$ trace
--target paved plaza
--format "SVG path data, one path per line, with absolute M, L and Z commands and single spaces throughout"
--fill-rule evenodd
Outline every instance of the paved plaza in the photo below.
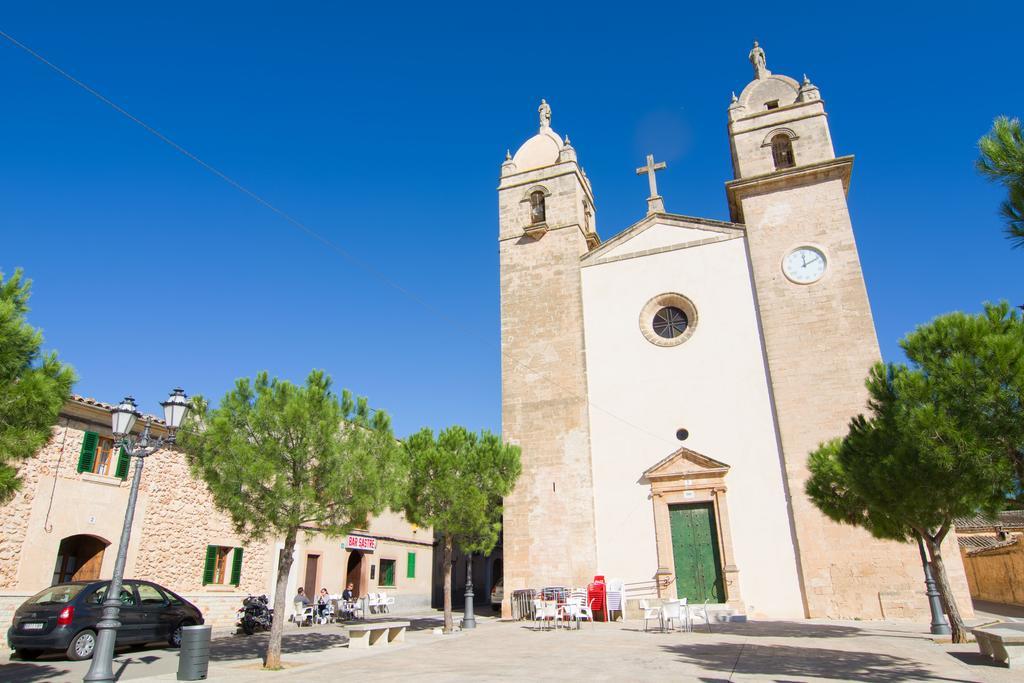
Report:
M 300 678 L 304 681 L 363 680 L 564 680 L 584 676 L 595 680 L 796 681 L 1019 681 L 1021 674 L 985 661 L 973 645 L 935 644 L 922 625 L 892 622 L 780 621 L 715 626 L 711 634 L 697 628 L 693 633 L 645 633 L 641 622 L 585 625 L 579 630 L 535 631 L 530 623 L 481 618 L 477 630 L 443 637 L 433 632 L 440 623 L 438 614 L 411 618 L 412 627 L 404 644 L 361 651 L 349 650 L 340 626 L 330 625 L 307 629 L 287 629 L 283 658 L 290 668 L 276 673 L 259 671 L 259 657 L 267 635 L 218 637 L 214 642 L 209 681 L 256 681 Z M 177 662 L 176 651 L 158 649 L 120 652 L 114 664 L 121 681 L 174 681 Z M 7 682 L 48 681 L 80 681 L 88 662 L 67 662 L 54 656 L 30 663 L 12 662 L 0 665 L 0 680 Z

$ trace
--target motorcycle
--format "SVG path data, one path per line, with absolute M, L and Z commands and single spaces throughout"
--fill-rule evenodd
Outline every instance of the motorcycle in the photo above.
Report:
M 273 617 L 273 611 L 269 606 L 267 595 L 254 596 L 250 595 L 243 600 L 243 605 L 237 612 L 237 626 L 240 626 L 246 635 L 251 635 L 258 631 L 270 631 Z

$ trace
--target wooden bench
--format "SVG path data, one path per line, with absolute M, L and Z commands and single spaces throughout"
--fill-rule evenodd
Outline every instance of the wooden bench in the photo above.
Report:
M 359 649 L 404 642 L 406 629 L 411 623 L 407 621 L 377 621 L 348 626 L 344 628 L 349 638 L 349 647 Z
M 981 653 L 994 659 L 1012 668 L 1013 661 L 1020 665 L 1024 662 L 1024 623 L 1001 623 L 983 627 L 971 629 L 978 643 Z

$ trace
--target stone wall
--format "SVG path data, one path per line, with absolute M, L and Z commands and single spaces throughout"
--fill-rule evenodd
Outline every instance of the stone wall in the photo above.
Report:
M 1018 535 L 1016 543 L 999 547 L 973 552 L 966 548 L 960 548 L 971 597 L 980 600 L 1011 605 L 1024 606 L 1024 537 Z
M 596 545 L 579 257 L 586 252 L 584 201 L 591 201 L 587 185 L 574 161 L 505 177 L 499 190 L 503 437 L 522 448 L 522 475 L 504 503 L 504 590 L 507 597 L 516 589 L 545 585 L 585 585 L 596 572 Z M 546 233 L 536 239 L 523 235 L 530 218 L 525 199 L 538 186 L 546 191 Z

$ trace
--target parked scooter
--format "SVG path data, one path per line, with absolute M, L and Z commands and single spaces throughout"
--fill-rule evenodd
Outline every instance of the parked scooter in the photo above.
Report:
M 246 635 L 251 635 L 258 631 L 270 631 L 274 612 L 269 606 L 267 595 L 254 596 L 250 595 L 243 600 L 243 606 L 237 611 L 237 626 L 240 626 Z

